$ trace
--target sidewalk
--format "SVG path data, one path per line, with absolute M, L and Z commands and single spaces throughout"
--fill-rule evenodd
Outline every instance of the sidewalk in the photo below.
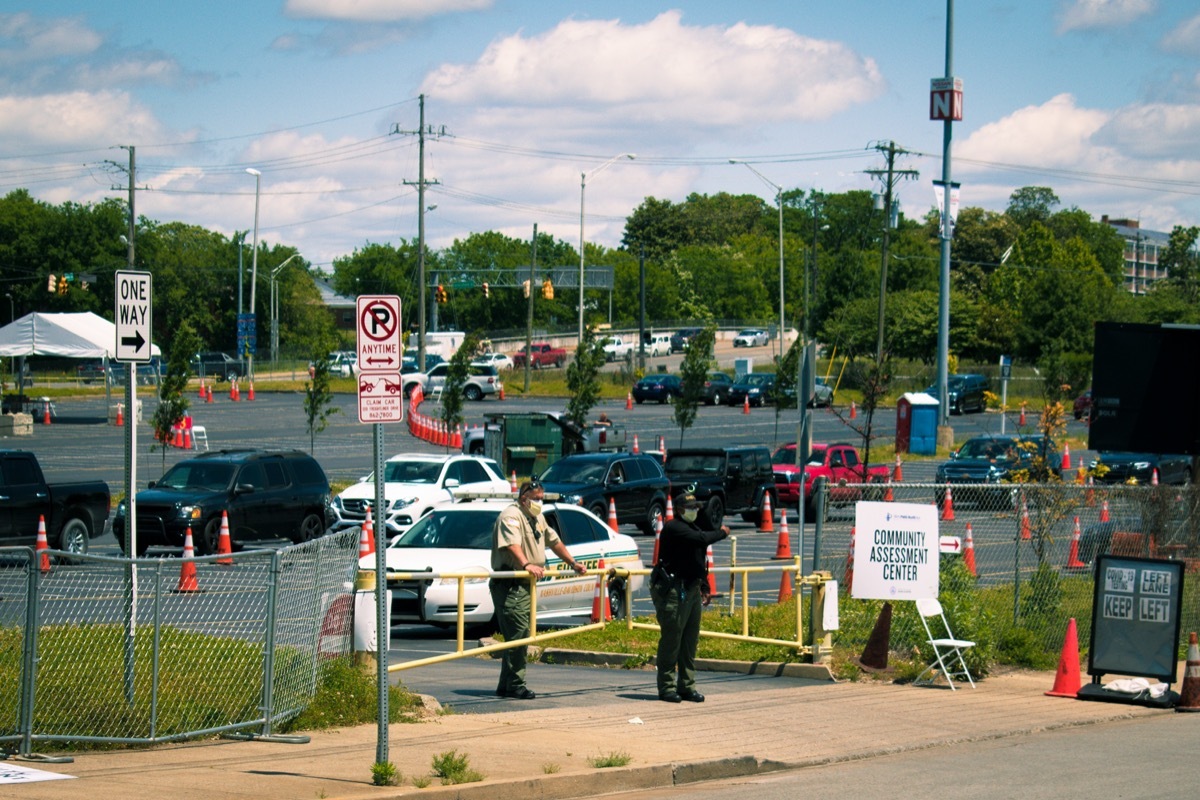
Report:
M 769 689 L 748 694 L 710 693 L 706 703 L 671 705 L 649 699 L 614 696 L 609 702 L 565 713 L 540 709 L 535 699 L 523 710 L 500 713 L 433 716 L 421 724 L 391 725 L 388 758 L 405 777 L 401 787 L 375 787 L 369 770 L 376 757 L 376 725 L 313 733 L 308 745 L 222 741 L 163 746 L 148 750 L 80 753 L 71 764 L 21 764 L 77 778 L 3 787 L 0 795 L 31 800 L 155 800 L 339 798 L 358 800 L 415 796 L 477 798 L 570 798 L 828 763 L 1098 722 L 1173 713 L 1134 706 L 1046 697 L 1055 675 L 1048 672 L 1014 672 L 985 679 L 974 690 L 873 683 L 814 683 L 803 688 Z M 429 776 L 432 757 L 450 750 L 469 756 L 470 766 L 486 776 L 483 782 L 443 787 L 435 777 L 424 790 L 413 787 L 412 777 Z M 627 767 L 597 769 L 588 764 L 589 758 L 623 752 L 633 757 Z

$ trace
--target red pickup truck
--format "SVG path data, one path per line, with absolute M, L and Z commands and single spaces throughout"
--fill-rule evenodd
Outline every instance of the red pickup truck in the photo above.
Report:
M 805 518 L 815 519 L 815 504 L 813 496 L 813 483 L 818 476 L 826 478 L 829 490 L 827 505 L 847 505 L 862 499 L 881 499 L 883 487 L 891 475 L 888 465 L 866 465 L 861 462 L 857 448 L 848 444 L 814 444 L 804 471 Z M 781 506 L 799 506 L 799 468 L 796 464 L 796 444 L 780 446 L 775 452 L 772 459 L 778 499 Z M 864 484 L 879 484 L 878 491 L 864 491 Z
M 530 364 L 533 369 L 538 369 L 550 367 L 562 367 L 566 363 L 567 353 L 565 349 L 554 347 L 548 343 L 541 342 L 530 344 L 531 355 Z M 524 368 L 527 353 L 523 350 L 511 355 L 514 369 Z

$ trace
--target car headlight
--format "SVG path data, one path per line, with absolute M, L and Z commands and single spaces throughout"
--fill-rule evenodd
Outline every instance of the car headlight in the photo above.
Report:
M 121 517 L 125 516 L 126 512 L 126 500 L 122 500 L 118 502 L 116 510 L 116 515 Z
M 179 507 L 178 512 L 179 517 L 183 519 L 197 520 L 203 517 L 203 508 L 200 506 L 194 506 L 186 505 Z
M 1133 464 L 1134 469 L 1139 470 L 1145 470 L 1151 468 L 1151 463 L 1147 461 L 1138 461 Z
M 987 480 L 990 482 L 998 482 L 1005 475 L 1005 470 L 995 466 L 989 466 L 987 474 Z
M 487 583 L 490 578 L 488 574 L 483 574 L 473 577 L 467 577 L 463 579 L 464 585 Z M 450 586 L 455 586 L 458 582 L 458 578 L 441 578 L 436 581 L 437 585 Z M 480 566 L 471 566 L 460 571 L 463 572 L 475 572 L 488 573 L 488 568 Z

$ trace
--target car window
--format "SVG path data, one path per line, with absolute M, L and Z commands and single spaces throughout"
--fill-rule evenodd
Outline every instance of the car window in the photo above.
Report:
M 608 482 L 616 484 L 624 483 L 627 480 L 626 469 L 623 462 L 619 461 L 611 464 L 608 475 Z
M 556 508 L 555 528 L 563 542 L 569 546 L 601 541 L 607 541 L 609 537 L 607 528 L 585 513 L 568 506 Z
M 436 484 L 440 475 L 443 464 L 439 462 L 409 461 L 390 461 L 385 464 L 384 482 L 396 482 L 420 484 Z
M 471 460 L 458 462 L 459 474 L 459 479 L 461 483 L 474 483 L 485 482 L 490 479 L 485 469 L 479 462 Z
M 859 459 L 856 451 L 848 448 L 842 451 L 845 464 L 845 466 L 853 468 L 859 465 Z
M 841 450 L 835 450 L 830 456 L 829 461 L 830 467 L 841 467 L 845 466 L 843 458 L 843 454 Z
M 603 480 L 607 467 L 605 463 L 594 461 L 573 461 L 569 459 L 562 459 L 549 466 L 540 477 L 543 482 L 560 483 L 598 483 Z
M 216 463 L 191 461 L 178 463 L 173 467 L 156 483 L 156 487 L 163 487 L 175 489 L 193 489 L 220 490 L 227 487 L 234 471 L 233 465 L 226 463 Z
M 263 464 L 267 479 L 267 486 L 272 489 L 278 489 L 288 486 L 288 480 L 281 461 L 274 460 L 268 461 Z
M 719 454 L 697 454 L 675 455 L 668 454 L 667 471 L 679 474 L 718 474 L 721 468 L 722 458 Z
M 267 488 L 267 481 L 265 472 L 261 463 L 256 462 L 243 466 L 238 475 L 237 483 L 240 485 L 248 485 L 260 490 Z
M 307 457 L 297 457 L 288 460 L 293 473 L 295 481 L 298 485 L 313 486 L 327 486 L 328 480 L 320 466 L 315 460 Z
M 2 468 L 4 484 L 10 486 L 28 485 L 37 483 L 32 466 L 32 460 L 28 458 L 8 458 L 3 460 Z
M 403 548 L 442 548 L 484 550 L 491 550 L 492 529 L 499 512 L 499 506 L 467 511 L 436 511 L 423 517 L 398 538 L 392 547 Z

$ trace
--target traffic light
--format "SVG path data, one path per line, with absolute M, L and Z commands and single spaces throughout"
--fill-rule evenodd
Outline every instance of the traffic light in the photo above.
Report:
M 439 284 L 436 289 L 436 302 L 440 304 L 445 304 L 448 300 L 448 296 L 444 286 Z
M 542 288 L 542 295 L 544 299 L 550 300 L 554 299 L 554 290 L 551 279 L 548 278 L 543 281 Z
M 488 282 L 483 282 L 482 287 L 483 291 L 483 295 L 486 299 L 490 297 L 490 291 Z
M 51 293 L 55 293 L 57 286 L 57 276 L 51 273 L 48 277 L 48 291 Z
M 58 294 L 62 296 L 66 295 L 68 291 L 68 278 L 64 275 L 59 278 L 58 287 Z

